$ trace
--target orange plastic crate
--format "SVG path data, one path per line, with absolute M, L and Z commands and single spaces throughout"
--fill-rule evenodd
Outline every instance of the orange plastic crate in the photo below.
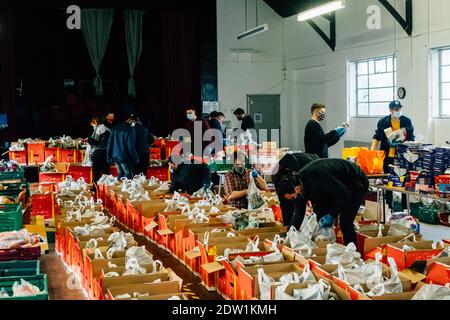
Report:
M 74 163 L 82 161 L 82 158 L 81 153 L 79 150 L 71 149 L 61 149 L 61 157 L 60 155 L 61 162 L 66 163 Z
M 38 142 L 28 143 L 27 146 L 27 152 L 28 164 L 30 165 L 43 163 L 45 160 L 45 143 L 43 140 L 42 142 Z
M 31 196 L 31 213 L 33 217 L 39 215 L 44 216 L 44 219 L 54 219 L 56 210 L 56 205 L 55 198 L 53 193 L 43 194 L 44 195 L 36 194 Z
M 53 156 L 53 160 L 55 163 L 59 163 L 60 162 L 61 152 L 61 148 L 55 147 L 57 148 L 45 148 L 44 154 L 46 159 L 51 156 Z
M 15 161 L 20 164 L 25 165 L 27 164 L 27 151 L 25 150 L 21 151 L 9 151 L 9 159 Z
M 70 164 L 69 166 L 67 175 L 71 175 L 74 180 L 78 180 L 80 178 L 84 178 L 84 180 L 89 184 L 93 183 L 92 182 L 92 167 L 90 166 L 83 166 L 80 164 Z

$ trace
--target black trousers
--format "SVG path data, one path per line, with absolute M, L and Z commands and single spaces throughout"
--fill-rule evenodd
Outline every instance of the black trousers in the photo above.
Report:
M 142 173 L 146 176 L 149 165 L 150 154 L 142 154 L 144 155 L 139 155 L 139 162 L 136 166 L 135 164 L 133 172 L 135 175 L 139 175 L 141 173 Z
M 110 165 L 107 161 L 106 150 L 96 150 L 92 155 L 92 162 L 93 178 L 93 182 L 97 182 L 101 177 L 104 174 L 108 175 L 110 172 Z
M 368 186 L 359 188 L 352 189 L 350 198 L 344 208 L 339 217 L 340 223 L 341 231 L 343 235 L 345 246 L 352 242 L 357 246 L 358 246 L 356 234 L 354 227 L 354 222 L 357 214 L 366 194 L 368 190 Z
M 393 192 L 391 191 L 386 191 L 385 193 L 385 197 L 386 203 L 390 209 L 393 209 L 394 204 L 393 203 Z M 384 163 L 384 173 L 390 173 L 390 169 L 389 165 L 393 163 L 395 159 L 388 157 L 386 157 Z M 407 208 L 407 199 L 405 194 L 402 194 L 401 202 L 402 206 L 402 210 L 408 209 Z

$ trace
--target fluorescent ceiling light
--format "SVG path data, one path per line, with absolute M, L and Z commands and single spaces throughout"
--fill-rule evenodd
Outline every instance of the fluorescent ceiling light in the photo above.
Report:
M 268 24 L 264 24 L 257 27 L 246 31 L 238 35 L 237 38 L 239 40 L 255 36 L 269 30 L 269 28 Z
M 338 1 L 332 1 L 323 5 L 318 6 L 314 8 L 303 12 L 298 15 L 298 21 L 305 21 L 315 17 L 319 16 L 342 9 L 346 7 L 346 2 L 342 0 Z

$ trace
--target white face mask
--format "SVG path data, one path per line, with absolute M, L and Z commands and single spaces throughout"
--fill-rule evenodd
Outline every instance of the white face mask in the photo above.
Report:
M 400 119 L 400 118 L 402 115 L 402 111 L 400 110 L 401 111 L 397 111 L 393 113 L 394 118 L 399 119 Z

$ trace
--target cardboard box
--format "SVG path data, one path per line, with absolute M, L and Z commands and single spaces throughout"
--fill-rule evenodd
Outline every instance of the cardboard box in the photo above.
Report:
M 338 300 L 351 300 L 350 294 L 346 291 L 341 288 L 334 283 L 330 281 L 326 281 L 331 287 L 330 292 L 335 294 L 337 296 Z M 307 288 L 310 284 L 306 283 L 294 283 L 296 284 L 291 284 L 286 287 L 285 292 L 285 293 L 290 295 L 293 296 L 294 290 L 297 289 L 303 289 Z M 276 295 L 276 288 L 280 285 L 274 285 L 271 289 L 271 294 L 272 300 L 278 300 L 277 296 Z
M 244 300 L 249 300 L 255 297 L 258 298 L 260 294 L 258 278 L 258 269 L 262 268 L 266 274 L 273 278 L 277 280 L 282 276 L 289 273 L 295 272 L 301 274 L 303 269 L 298 262 L 291 262 L 289 263 L 285 263 L 265 265 L 257 265 L 248 267 L 244 267 L 238 270 L 238 277 L 239 289 L 240 297 Z
M 395 261 L 399 270 L 402 270 L 410 267 L 415 261 L 422 260 L 428 260 L 441 253 L 443 249 L 439 244 L 436 250 L 432 248 L 433 241 L 420 241 L 418 242 L 409 242 L 390 244 L 387 245 L 387 256 L 392 257 Z M 407 245 L 416 249 L 417 250 L 407 251 L 403 250 L 403 245 Z
M 145 296 L 135 298 L 121 299 L 112 299 L 115 300 L 157 300 L 159 301 L 168 300 L 173 297 L 175 296 L 180 298 L 180 299 L 184 301 L 189 300 L 187 294 L 183 293 L 174 293 L 170 294 L 161 294 Z M 164 291 L 162 288 L 161 291 Z
M 165 276 L 156 277 L 145 276 L 147 277 L 141 277 L 142 282 L 135 282 L 139 279 L 124 279 L 115 281 L 115 284 L 111 285 L 106 288 L 106 295 L 109 300 L 113 300 L 116 295 L 130 294 L 132 297 L 135 292 L 140 294 L 159 295 L 165 295 L 175 293 L 180 293 L 182 286 L 182 279 L 177 276 L 171 269 L 167 269 L 168 271 Z M 149 283 L 145 281 L 150 281 L 152 282 L 157 279 L 163 280 L 159 283 Z M 102 285 L 110 285 L 105 283 Z

